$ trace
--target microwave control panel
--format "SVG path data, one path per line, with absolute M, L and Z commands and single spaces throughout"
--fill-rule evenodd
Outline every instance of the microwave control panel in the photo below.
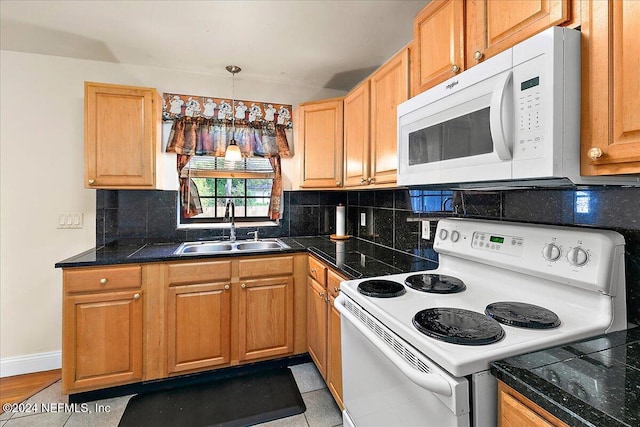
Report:
M 540 76 L 536 76 L 526 80 L 514 82 L 514 91 L 516 98 L 517 109 L 516 124 L 517 132 L 514 150 L 518 153 L 518 158 L 523 159 L 541 157 L 544 153 L 543 141 L 544 137 L 543 117 L 545 112 L 542 110 L 543 100 L 543 93 Z

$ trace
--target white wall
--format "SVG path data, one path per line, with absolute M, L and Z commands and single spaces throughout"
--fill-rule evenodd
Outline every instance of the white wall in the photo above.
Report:
M 5 51 L 1 51 L 0 62 L 0 363 L 0 377 L 60 367 L 62 270 L 54 269 L 54 263 L 93 247 L 95 243 L 95 190 L 83 189 L 83 81 L 92 81 L 151 87 L 156 87 L 159 91 L 220 97 L 231 97 L 231 78 L 162 69 Z M 303 101 L 343 95 L 343 92 L 313 87 L 290 86 L 266 81 L 244 81 L 240 73 L 236 78 L 235 97 L 296 105 Z M 57 230 L 58 213 L 83 212 L 85 228 L 77 230 Z M 284 183 L 287 189 L 298 188 L 298 156 L 283 162 Z

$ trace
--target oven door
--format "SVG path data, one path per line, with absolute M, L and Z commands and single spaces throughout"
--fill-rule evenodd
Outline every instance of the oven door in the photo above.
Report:
M 513 122 L 514 118 L 512 73 L 511 66 L 511 51 L 506 51 L 482 64 L 480 69 L 473 68 L 403 103 L 398 109 L 398 150 L 399 156 L 398 185 L 411 185 L 502 180 L 512 179 Z
M 343 421 L 346 426 L 369 427 L 408 426 L 457 427 L 470 426 L 469 384 L 465 378 L 452 377 L 405 342 L 342 293 L 335 301 L 336 308 L 341 314 L 341 326 L 344 412 Z

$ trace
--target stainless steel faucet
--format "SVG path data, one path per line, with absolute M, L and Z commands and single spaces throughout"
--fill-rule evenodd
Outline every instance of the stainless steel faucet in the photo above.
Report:
M 236 239 L 235 218 L 235 205 L 231 199 L 227 199 L 225 207 L 225 213 L 223 221 L 228 221 L 229 219 L 231 223 L 230 228 L 230 241 L 235 243 Z M 231 207 L 231 214 L 229 217 L 229 207 Z

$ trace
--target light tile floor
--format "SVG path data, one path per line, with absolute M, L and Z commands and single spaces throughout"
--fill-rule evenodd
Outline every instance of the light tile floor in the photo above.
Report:
M 21 403 L 24 408 L 42 408 L 43 403 L 50 411 L 45 413 L 19 412 L 14 413 L 6 412 L 0 414 L 0 427 L 112 427 L 117 426 L 132 395 L 97 401 L 88 403 L 87 410 L 81 408 L 77 411 L 65 410 L 65 405 L 68 401 L 67 396 L 61 393 L 61 385 L 59 381 Z M 342 419 L 340 411 L 327 388 L 325 383 L 313 363 L 307 363 L 290 367 L 307 408 L 305 413 L 261 424 L 260 427 L 333 427 L 342 425 Z M 108 412 L 104 411 L 100 412 L 99 408 L 109 408 Z M 59 412 L 53 411 L 59 407 Z

